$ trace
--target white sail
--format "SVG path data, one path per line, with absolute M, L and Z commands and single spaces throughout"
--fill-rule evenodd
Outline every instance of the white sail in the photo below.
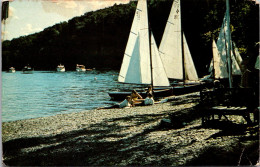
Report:
M 226 41 L 227 27 L 227 13 L 226 13 L 224 18 L 223 21 L 219 35 L 216 46 L 217 50 L 217 52 L 214 45 L 214 43 L 212 48 L 213 50 L 214 68 L 215 74 L 215 78 L 228 78 L 228 70 L 227 72 L 228 66 L 227 51 L 227 47 L 228 45 Z M 242 62 L 242 59 L 237 49 L 234 44 L 234 49 L 233 49 L 231 44 L 231 51 L 232 71 L 232 75 L 241 75 L 241 73 L 240 66 Z M 209 71 L 212 71 L 213 67 L 212 61 L 211 60 L 210 69 Z M 233 51 L 234 50 L 235 53 L 233 53 Z M 215 42 L 214 40 L 213 43 Z M 239 61 L 239 65 L 238 63 Z
M 139 0 L 137 6 L 137 7 L 132 25 L 131 30 L 127 44 L 121 68 L 118 79 L 119 82 L 131 83 L 142 84 L 147 84 L 151 83 L 150 59 L 149 40 L 148 18 L 147 9 L 147 4 L 146 0 Z M 146 75 L 141 75 L 144 74 Z
M 232 42 L 234 49 L 233 48 L 234 52 L 235 58 L 241 70 L 241 66 L 243 61 L 241 56 L 234 42 L 232 40 Z
M 147 10 L 147 4 L 146 0 L 139 0 L 137 6 L 131 30 L 125 52 L 118 79 L 119 82 L 139 84 L 152 84 L 151 75 L 153 74 L 153 86 L 168 86 L 170 85 L 161 60 L 159 54 L 158 48 L 155 42 L 153 35 L 151 35 L 151 43 L 150 45 L 149 37 L 148 17 Z M 151 45 L 151 55 L 150 52 L 150 47 Z M 150 72 L 153 68 L 153 73 Z M 150 63 L 152 59 L 152 64 Z
M 178 0 L 174 0 L 171 10 L 164 32 L 159 48 L 160 55 L 164 65 L 166 73 L 168 77 L 168 78 L 177 79 L 183 79 L 183 70 L 182 65 L 183 67 L 182 53 L 181 32 L 181 20 L 180 5 L 180 1 Z
M 189 80 L 197 81 L 198 79 L 197 71 L 196 70 L 191 55 L 184 33 L 183 34 L 184 50 L 184 59 L 185 69 L 186 79 Z
M 155 41 L 153 34 L 151 34 L 151 47 L 152 63 L 153 85 L 156 86 L 170 86 L 170 84 L 164 68 L 161 58 L 159 54 L 158 48 Z
M 196 71 L 190 52 L 186 39 L 185 35 L 183 33 L 183 43 L 184 47 L 182 47 L 181 30 L 181 17 L 180 0 L 174 0 L 168 20 L 165 29 L 159 49 L 160 55 L 164 65 L 167 76 L 172 79 L 183 79 L 183 64 L 185 64 L 184 68 L 185 70 L 185 75 L 187 80 L 198 80 L 197 72 Z M 182 48 L 184 48 L 184 61 L 183 59 L 182 52 Z
M 233 51 L 232 49 L 231 53 L 232 67 L 232 74 L 235 75 L 241 75 L 242 74 L 241 71 L 240 67 L 235 56 L 236 55 Z
M 213 54 L 213 61 L 212 68 L 214 68 L 214 77 L 217 79 L 227 78 L 228 76 L 227 70 L 226 66 L 222 60 L 220 54 L 219 54 L 217 46 L 215 41 L 214 39 L 212 44 Z
M 228 46 L 226 40 L 226 35 L 228 34 L 227 29 L 227 12 L 226 15 L 225 15 L 221 29 L 217 43 L 217 47 L 223 61 L 225 65 L 226 63 L 226 69 L 227 67 L 228 60 L 227 57 L 227 48 Z M 234 54 L 232 50 L 232 45 L 231 48 L 231 53 L 232 69 L 232 75 L 241 75 L 241 71 L 239 66 L 234 56 Z

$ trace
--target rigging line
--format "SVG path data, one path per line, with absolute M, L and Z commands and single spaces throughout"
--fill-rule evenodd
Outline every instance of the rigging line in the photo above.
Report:
M 159 50 L 160 53 L 165 54 L 165 53 Z
M 138 35 L 137 34 L 131 31 L 131 33 L 133 33 L 134 35 Z
M 167 20 L 167 22 L 173 25 L 175 24 Z
M 125 55 L 131 57 L 131 55 L 128 55 L 126 52 Z
M 120 75 L 119 74 L 120 77 L 125 78 L 124 76 Z

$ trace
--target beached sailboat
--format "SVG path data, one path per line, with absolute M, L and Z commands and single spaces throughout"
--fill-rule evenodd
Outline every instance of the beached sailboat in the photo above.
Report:
M 231 39 L 231 34 L 229 29 L 228 28 L 228 24 L 227 20 L 230 19 L 227 17 L 230 17 L 228 11 L 226 11 L 226 13 L 224 17 L 222 25 L 217 42 L 217 44 L 214 39 L 212 45 L 213 55 L 213 59 L 211 62 L 209 70 L 213 75 L 214 79 L 216 80 L 226 79 L 233 76 L 240 76 L 241 74 L 242 63 L 242 59 L 234 43 Z M 228 42 L 228 35 L 230 39 L 230 45 Z M 229 67 L 229 62 L 231 65 L 230 69 Z M 230 49 L 230 52 L 228 52 L 228 49 Z
M 65 66 L 61 64 L 57 66 L 57 72 L 65 72 Z
M 162 39 L 159 47 L 159 51 L 167 76 L 171 80 L 178 81 L 173 84 L 174 88 L 174 94 L 180 94 L 192 91 L 197 91 L 201 84 L 200 84 L 196 69 L 191 55 L 185 35 L 182 30 L 181 15 L 181 0 L 174 0 L 172 6 L 166 25 Z
M 255 91 L 253 87 L 235 85 L 238 83 L 233 82 L 233 75 L 241 75 L 241 71 L 239 65 L 241 66 L 242 59 L 235 50 L 232 45 L 230 26 L 229 1 L 230 0 L 226 0 L 226 11 L 225 15 L 219 36 L 217 43 L 217 45 L 213 39 L 213 60 L 211 64 L 212 73 L 215 77 L 214 79 L 219 80 L 218 84 L 214 85 L 214 89 L 210 90 L 202 90 L 200 93 L 200 105 L 201 109 L 204 113 L 202 119 L 202 124 L 206 126 L 208 122 L 213 120 L 215 123 L 214 115 L 220 115 L 219 119 L 220 121 L 222 114 L 226 120 L 230 121 L 226 115 L 233 115 L 242 116 L 246 120 L 248 124 L 252 124 L 252 120 L 250 118 L 250 114 L 259 106 L 257 98 L 260 95 L 257 95 L 257 88 Z M 228 81 L 226 83 L 223 81 Z
M 158 90 L 154 90 L 154 96 L 157 97 L 168 96 L 172 94 L 172 92 L 163 64 L 159 55 L 159 51 L 152 33 L 150 31 L 148 20 L 147 4 L 146 0 L 138 0 L 137 6 L 129 37 L 125 51 L 123 60 L 118 78 L 118 81 L 122 83 L 150 85 L 154 87 L 162 87 Z M 131 91 L 127 92 L 109 92 L 110 97 L 115 100 L 123 100 L 126 96 L 131 94 Z M 146 97 L 145 92 L 137 91 L 142 95 L 140 96 Z

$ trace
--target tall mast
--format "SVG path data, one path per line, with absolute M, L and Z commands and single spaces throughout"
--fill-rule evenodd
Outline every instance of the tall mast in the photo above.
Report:
M 231 40 L 229 39 L 231 39 L 230 35 L 231 37 L 230 26 L 230 13 L 229 4 L 229 0 L 226 0 L 226 6 L 227 22 L 227 35 L 226 33 L 228 47 L 227 48 L 228 63 L 229 81 L 229 87 L 232 88 L 232 66 L 231 62 L 232 64 L 231 59 Z
M 180 0 L 179 4 L 180 2 L 180 19 L 181 25 L 180 23 L 181 35 L 181 42 L 182 56 L 182 64 L 183 78 L 183 86 L 185 82 L 185 75 L 186 77 L 185 72 L 185 65 L 184 54 L 184 50 L 183 37 L 183 33 L 182 22 L 181 7 L 181 0 Z
M 152 91 L 153 89 L 153 69 L 152 60 L 151 45 L 151 34 L 152 36 L 151 32 L 152 34 L 151 29 L 150 22 L 148 21 L 149 23 L 148 24 L 149 28 L 148 26 L 149 32 L 149 46 L 150 58 L 150 62 L 151 76 L 151 81 Z
M 213 59 L 212 63 L 213 65 L 212 64 L 213 67 L 212 68 L 213 80 L 217 79 L 215 77 L 215 68 L 214 57 L 214 53 L 213 52 L 214 52 L 212 48 Z M 215 37 L 214 39 L 214 35 L 212 32 L 212 37 L 214 43 Z M 212 43 L 212 45 L 213 45 L 213 44 Z

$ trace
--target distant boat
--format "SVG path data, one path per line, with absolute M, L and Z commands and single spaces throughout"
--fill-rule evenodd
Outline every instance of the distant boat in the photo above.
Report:
M 10 67 L 8 71 L 10 73 L 15 73 L 16 71 L 14 67 Z
M 83 65 L 81 65 L 77 64 L 76 67 L 76 71 L 79 72 L 85 72 L 86 70 L 85 66 Z
M 65 69 L 64 65 L 61 64 L 57 66 L 57 72 L 65 72 Z
M 26 66 L 22 69 L 22 72 L 25 74 L 32 74 L 33 72 L 33 67 L 32 69 L 30 65 L 28 65 Z
M 125 51 L 123 60 L 118 78 L 118 82 L 125 83 L 143 85 L 152 85 L 152 87 L 161 87 L 154 92 L 154 97 L 161 97 L 168 96 L 172 95 L 172 89 L 164 69 L 154 37 L 151 31 L 148 22 L 147 0 L 139 0 L 136 9 L 134 18 Z M 111 98 L 115 100 L 123 100 L 126 96 L 131 94 L 131 90 L 126 92 L 110 92 L 108 93 Z M 146 95 L 145 93 L 137 90 L 137 92 L 141 94 L 144 98 Z

